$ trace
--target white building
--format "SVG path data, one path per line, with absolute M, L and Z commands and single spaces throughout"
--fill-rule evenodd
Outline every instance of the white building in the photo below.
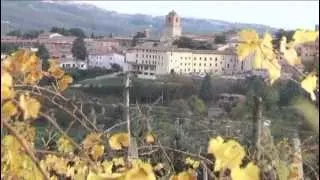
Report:
M 229 75 L 247 72 L 252 69 L 250 60 L 238 61 L 237 55 L 232 51 L 224 51 L 202 50 L 195 50 L 178 48 L 162 45 L 156 45 L 148 43 L 145 43 L 141 45 L 130 49 L 126 54 L 126 59 L 127 63 L 131 65 L 132 69 L 130 70 L 137 73 L 138 77 L 145 78 L 150 78 L 154 79 L 158 75 L 173 73 L 184 75 L 190 74 L 191 75 L 203 75 L 207 73 L 210 73 L 218 75 Z
M 87 64 L 85 61 L 76 61 L 72 59 L 62 59 L 59 64 L 61 68 L 66 69 L 77 69 L 84 70 L 88 69 L 88 65 Z
M 120 67 L 125 68 L 125 56 L 121 54 L 114 52 L 108 52 L 104 53 L 92 53 L 88 55 L 88 67 L 91 68 L 96 67 L 110 69 L 112 64 L 118 64 Z

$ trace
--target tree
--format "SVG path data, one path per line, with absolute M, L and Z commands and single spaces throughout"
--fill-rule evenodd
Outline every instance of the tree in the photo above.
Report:
M 295 31 L 290 31 L 292 30 L 286 31 L 283 29 L 281 29 L 279 30 L 275 33 L 275 39 L 272 41 L 274 48 L 278 49 L 280 47 L 279 44 L 281 43 L 279 43 L 282 37 L 286 37 L 287 41 L 288 42 L 292 41 L 293 37 Z
M 18 48 L 18 45 L 9 43 L 1 43 L 1 53 L 7 53 L 9 54 L 17 50 L 18 50 L 19 46 Z
M 116 72 L 122 71 L 122 67 L 118 64 L 116 63 L 112 63 L 111 65 L 111 69 L 115 71 Z
M 146 37 L 144 33 L 142 32 L 137 32 L 135 36 L 133 37 L 132 46 L 136 46 L 139 39 L 141 38 L 145 38 Z
M 199 97 L 205 101 L 207 102 L 212 100 L 213 99 L 212 90 L 211 78 L 209 74 L 207 74 L 202 81 L 200 89 L 200 92 Z
M 226 42 L 226 37 L 223 33 L 222 35 L 218 35 L 216 36 L 214 41 L 216 45 L 217 44 L 225 44 Z
M 177 45 L 179 47 L 177 48 L 181 48 L 198 49 L 205 49 L 209 50 L 214 48 L 212 46 L 209 42 L 203 41 L 196 41 L 188 37 L 180 37 L 180 39 L 175 40 L 173 43 L 173 45 Z
M 65 29 L 66 28 L 52 27 L 50 31 L 50 32 L 54 33 L 58 33 L 65 36 L 69 36 L 70 34 L 69 30 Z
M 90 36 L 91 39 L 94 39 L 95 37 L 94 33 L 92 32 Z
M 81 38 L 85 38 L 86 36 L 83 30 L 79 28 L 71 28 L 67 31 L 69 31 L 70 35 L 75 36 Z
M 13 30 L 15 31 L 11 31 L 7 33 L 8 36 L 12 36 L 21 37 L 22 35 L 22 34 L 21 30 Z
M 48 60 L 50 56 L 48 51 L 46 47 L 42 44 L 40 45 L 38 45 L 38 50 L 36 54 L 42 61 L 42 68 L 43 70 L 47 70 L 49 68 L 49 64 Z
M 43 30 L 39 31 L 35 30 L 31 30 L 26 32 L 21 36 L 25 39 L 33 39 L 38 37 L 39 35 L 40 34 L 44 32 Z
M 81 60 L 86 60 L 87 56 L 87 52 L 83 38 L 78 38 L 76 39 L 75 39 L 73 43 L 72 50 L 71 49 L 74 58 Z

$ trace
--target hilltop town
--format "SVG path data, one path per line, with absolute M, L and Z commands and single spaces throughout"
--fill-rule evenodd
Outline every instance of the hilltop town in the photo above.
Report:
M 238 31 L 228 32 L 218 35 L 209 35 L 183 34 L 182 23 L 180 16 L 174 11 L 170 11 L 166 17 L 164 30 L 160 38 L 155 38 L 151 36 L 150 29 L 146 28 L 132 37 L 114 37 L 112 34 L 107 37 L 84 37 L 84 42 L 86 50 L 86 57 L 81 60 L 77 59 L 72 53 L 71 49 L 77 37 L 70 35 L 66 36 L 56 32 L 43 32 L 34 38 L 28 38 L 13 36 L 1 36 L 1 43 L 5 45 L 14 45 L 21 48 L 29 48 L 36 51 L 38 45 L 44 45 L 48 52 L 50 58 L 55 58 L 59 59 L 60 66 L 66 69 L 86 69 L 95 68 L 110 69 L 113 63 L 119 65 L 123 71 L 129 71 L 135 73 L 139 78 L 154 79 L 158 76 L 172 73 L 189 76 L 199 76 L 203 77 L 206 73 L 210 73 L 214 75 L 240 77 L 253 74 L 267 77 L 267 74 L 262 70 L 252 70 L 252 59 L 248 58 L 240 63 L 235 52 L 238 41 Z M 314 43 L 309 43 L 299 47 L 298 51 L 303 61 L 310 61 L 319 56 L 319 40 Z M 283 71 L 283 77 L 287 78 L 291 76 L 290 71 Z M 4 58 L 6 54 L 2 52 L 1 57 Z

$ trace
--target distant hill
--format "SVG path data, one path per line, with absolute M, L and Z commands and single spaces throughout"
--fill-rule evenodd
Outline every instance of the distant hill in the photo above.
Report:
M 1 1 L 1 34 L 10 30 L 19 29 L 23 30 L 38 29 L 48 30 L 53 26 L 69 28 L 76 27 L 82 28 L 88 35 L 92 32 L 99 35 L 107 35 L 111 33 L 118 35 L 131 35 L 138 31 L 140 31 L 147 27 L 151 27 L 153 35 L 159 35 L 164 25 L 164 16 L 153 17 L 149 15 L 135 14 L 136 15 L 123 14 L 112 11 L 105 10 L 92 5 L 88 5 L 76 4 L 68 2 L 36 1 Z M 273 32 L 275 29 L 269 26 L 254 24 L 232 23 L 224 21 L 208 19 L 182 18 L 183 32 L 187 32 L 207 34 L 224 31 L 232 29 L 253 28 L 260 32 L 268 31 Z

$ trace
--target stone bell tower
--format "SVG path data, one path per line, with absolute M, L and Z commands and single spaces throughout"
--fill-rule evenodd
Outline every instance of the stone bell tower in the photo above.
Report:
M 180 37 L 181 35 L 181 20 L 180 18 L 174 10 L 173 10 L 166 16 L 165 23 L 165 27 L 163 35 L 163 39 L 165 40 L 176 39 Z

